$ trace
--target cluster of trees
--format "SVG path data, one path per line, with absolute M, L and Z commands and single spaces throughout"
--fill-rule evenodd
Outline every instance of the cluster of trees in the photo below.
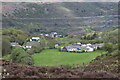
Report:
M 10 60 L 14 61 L 15 62 L 29 65 L 33 65 L 34 63 L 32 57 L 26 52 L 22 49 L 20 48 L 16 48 L 14 49 L 13 49 L 10 56 Z
M 92 40 L 98 37 L 98 34 L 94 32 L 95 33 L 88 34 L 83 37 L 83 39 L 88 40 Z
M 28 36 L 24 31 L 15 29 L 14 28 L 11 28 L 7 29 L 3 29 L 2 32 L 2 55 L 3 57 L 9 55 L 10 55 L 10 59 L 13 61 L 20 63 L 31 65 L 33 64 L 33 61 L 31 56 L 21 48 L 17 48 L 11 47 L 11 44 L 9 43 L 13 42 L 17 42 L 21 45 L 23 45 L 26 40 Z
M 113 51 L 118 49 L 118 44 L 106 43 L 105 44 L 102 48 L 104 50 L 109 52 L 109 53 L 113 52 Z
M 11 53 L 11 48 L 12 50 L 10 43 L 10 41 L 8 39 L 4 38 L 2 38 L 2 56 L 5 56 Z
M 43 49 L 44 51 L 44 47 L 42 45 L 38 44 L 33 46 L 32 47 L 30 50 L 26 50 L 27 53 L 31 55 L 36 53 L 40 53 Z
M 3 40 L 4 38 L 10 41 L 11 42 L 17 42 L 21 45 L 23 45 L 25 40 L 26 40 L 28 36 L 27 33 L 21 30 L 19 30 L 12 28 L 8 28 L 10 29 L 3 29 L 2 32 Z
M 105 34 L 101 34 L 103 35 L 103 39 L 105 44 L 102 49 L 109 52 L 110 53 L 114 52 L 114 51 L 118 50 L 119 46 L 118 37 L 119 33 L 118 35 L 118 29 L 113 30 L 108 32 L 103 33 Z

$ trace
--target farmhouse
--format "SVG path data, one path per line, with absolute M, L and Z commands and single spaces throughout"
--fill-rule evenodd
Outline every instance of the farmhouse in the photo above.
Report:
M 101 44 L 96 44 L 94 45 L 100 48 L 105 45 L 104 44 L 104 43 L 99 43 Z
M 61 51 L 65 51 L 72 52 L 81 52 L 81 50 L 80 46 L 66 46 L 62 48 Z
M 66 46 L 62 48 L 62 51 L 67 51 L 72 52 L 73 51 L 73 47 L 71 46 Z
M 85 52 L 90 52 L 94 51 L 94 48 L 90 47 L 86 47 L 85 50 Z
M 54 37 L 58 37 L 62 38 L 64 36 L 62 35 L 57 35 Z
M 87 45 L 85 44 L 81 44 L 81 47 L 87 47 Z
M 58 48 L 59 44 L 55 44 L 55 48 Z
M 39 41 L 41 39 L 38 37 L 31 37 L 33 38 L 29 40 L 31 41 Z
M 51 32 L 50 35 L 50 37 L 54 37 L 59 33 L 55 32 Z
M 50 34 L 45 34 L 46 37 L 50 36 L 48 35 Z
M 81 45 L 81 43 L 72 43 L 72 45 Z
M 16 42 L 12 42 L 10 43 L 12 47 L 20 47 L 20 45 Z

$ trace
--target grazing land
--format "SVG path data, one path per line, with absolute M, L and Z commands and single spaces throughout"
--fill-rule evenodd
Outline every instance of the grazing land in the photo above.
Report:
M 46 49 L 48 50 L 44 50 L 40 53 L 32 55 L 34 61 L 34 65 L 39 66 L 55 66 L 64 65 L 68 65 L 72 66 L 74 64 L 82 65 L 84 64 L 82 63 L 87 64 L 92 60 L 98 56 L 100 56 L 102 54 L 107 53 L 105 51 L 99 50 L 92 52 L 77 53 L 69 52 L 62 52 L 56 49 Z

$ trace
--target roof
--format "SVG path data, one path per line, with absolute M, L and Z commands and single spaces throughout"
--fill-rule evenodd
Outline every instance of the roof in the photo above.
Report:
M 105 43 L 102 43 L 98 44 L 94 44 L 97 46 L 103 46 L 104 44 Z
M 32 41 L 31 42 L 27 42 L 25 46 L 32 46 L 40 44 L 38 43 L 40 42 Z
M 32 39 L 41 39 L 38 37 L 32 37 Z
M 79 46 L 73 46 L 73 48 L 82 48 Z
M 65 46 L 65 48 L 70 49 L 74 47 L 71 46 Z
M 16 42 L 12 42 L 11 44 L 10 42 L 11 46 L 15 46 L 20 45 Z
M 57 34 L 57 32 L 51 32 L 51 34 Z

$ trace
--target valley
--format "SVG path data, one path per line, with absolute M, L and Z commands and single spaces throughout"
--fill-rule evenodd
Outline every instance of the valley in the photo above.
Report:
M 2 51 L 2 58 L 0 58 L 0 66 L 4 68 L 0 74 L 1 74 L 3 78 L 60 78 L 113 78 L 117 79 L 120 74 L 118 68 L 118 63 L 119 65 L 118 58 L 119 48 L 120 44 L 118 38 L 119 34 L 118 13 L 118 2 L 110 2 L 106 3 L 102 2 L 67 2 L 45 3 L 31 3 L 27 2 L 17 3 L 8 2 L 4 3 L 3 1 L 2 6 L 3 11 L 2 14 L 2 27 L 1 31 L 2 33 L 2 37 L 1 41 L 2 48 L 0 48 Z M 2 74 L 6 72 L 6 75 Z

